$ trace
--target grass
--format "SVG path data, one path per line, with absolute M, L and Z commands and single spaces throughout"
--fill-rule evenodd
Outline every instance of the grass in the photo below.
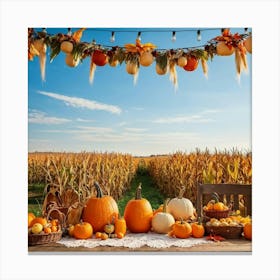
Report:
M 132 181 L 130 189 L 125 193 L 123 197 L 119 200 L 117 202 L 119 209 L 120 214 L 123 215 L 125 207 L 128 201 L 135 198 L 136 189 L 141 182 L 142 184 L 142 197 L 147 199 L 150 202 L 153 209 L 158 209 L 159 205 L 163 203 L 164 197 L 154 185 L 151 178 L 144 168 L 139 170 L 139 171 Z M 32 184 L 34 185 L 29 185 L 28 190 L 28 211 L 33 213 L 37 216 L 41 216 L 41 207 L 43 203 L 43 198 L 44 184 Z

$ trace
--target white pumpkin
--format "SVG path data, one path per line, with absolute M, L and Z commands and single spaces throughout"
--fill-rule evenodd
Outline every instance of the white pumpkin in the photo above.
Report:
M 193 217 L 195 211 L 192 203 L 189 199 L 182 197 L 184 192 L 184 189 L 182 189 L 178 197 L 176 198 L 171 199 L 167 205 L 167 212 L 171 214 L 175 219 L 176 220 L 181 220 L 179 219 L 187 220 Z
M 223 56 L 228 56 L 232 55 L 235 51 L 235 48 L 233 47 L 229 48 L 225 43 L 226 42 L 219 42 L 216 47 L 216 51 L 218 55 Z
M 76 67 L 79 63 L 80 59 L 78 58 L 79 59 L 75 60 L 72 54 L 67 54 L 65 60 L 66 64 L 70 67 Z
M 174 217 L 169 213 L 166 212 L 166 208 L 168 200 L 167 199 L 164 203 L 163 208 L 163 212 L 159 212 L 154 215 L 152 219 L 152 230 L 155 232 L 165 234 L 171 231 L 175 221 Z
M 127 73 L 133 75 L 137 74 L 138 70 L 139 70 L 137 64 L 133 62 L 129 61 L 128 61 L 126 65 L 126 69 Z
M 184 56 L 182 56 L 178 58 L 177 64 L 179 67 L 183 67 L 186 66 L 187 62 L 187 58 Z
M 60 46 L 61 51 L 68 54 L 72 52 L 73 50 L 73 43 L 68 41 L 63 41 Z
M 147 52 L 143 52 L 140 56 L 140 65 L 145 66 L 143 67 L 147 67 L 150 66 L 153 62 L 154 58 L 151 52 L 149 51 L 145 51 Z
M 244 42 L 244 45 L 246 49 L 249 53 L 252 53 L 252 36 L 248 37 Z

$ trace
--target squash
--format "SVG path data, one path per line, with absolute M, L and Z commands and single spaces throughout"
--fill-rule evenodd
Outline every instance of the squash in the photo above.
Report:
M 163 210 L 162 212 L 159 212 L 154 215 L 152 219 L 152 227 L 153 231 L 157 233 L 161 233 L 165 234 L 169 232 L 172 228 L 175 222 L 175 221 L 174 217 L 170 214 L 166 212 L 166 206 L 168 201 L 167 199 L 164 203 Z
M 244 226 L 243 231 L 244 237 L 247 239 L 252 240 L 252 223 L 246 223 Z
M 93 233 L 93 229 L 90 223 L 86 222 L 80 222 L 74 226 L 73 232 L 73 236 L 77 239 L 86 239 L 91 238 Z
M 138 65 L 134 62 L 128 61 L 126 65 L 126 70 L 128 74 L 135 75 L 137 74 L 139 69 Z
M 195 58 L 197 57 L 190 55 L 192 56 L 188 56 L 187 60 L 187 64 L 183 67 L 184 70 L 189 71 L 193 71 L 197 69 L 199 62 L 198 58 Z
M 103 66 L 107 64 L 108 60 L 108 59 L 107 55 L 100 50 L 95 50 L 92 55 L 91 58 L 92 62 L 98 66 Z
M 70 67 L 75 67 L 79 64 L 80 60 L 79 58 L 75 60 L 72 54 L 71 53 L 66 55 L 65 60 L 66 64 Z
M 115 228 L 114 224 L 110 223 L 109 223 L 105 225 L 104 228 L 104 232 L 108 234 L 110 234 L 114 232 Z
M 69 41 L 63 41 L 60 46 L 60 50 L 65 53 L 68 54 L 70 54 L 73 50 L 73 43 Z
M 136 191 L 135 199 L 132 199 L 126 204 L 124 212 L 124 217 L 126 221 L 127 227 L 131 232 L 136 233 L 144 233 L 149 231 L 151 227 L 151 222 L 153 215 L 153 211 L 150 203 L 147 199 L 143 198 L 141 193 L 142 189 L 141 187 L 141 183 L 140 183 Z
M 32 220 L 36 218 L 35 215 L 31 212 L 29 212 L 28 215 L 28 227 L 30 227 L 30 223 L 31 225 Z
M 205 229 L 202 223 L 201 224 L 201 220 L 199 217 L 198 222 L 196 222 L 191 224 L 192 228 L 192 236 L 195 238 L 201 238 L 203 237 L 205 233 Z
M 143 52 L 140 56 L 140 62 L 139 60 L 141 66 L 147 67 L 151 65 L 153 63 L 154 59 L 154 58 L 151 52 L 150 51 L 147 51 Z
M 175 220 L 179 220 L 182 219 L 187 220 L 191 218 L 194 214 L 194 208 L 192 202 L 188 199 L 183 197 L 183 194 L 185 190 L 185 188 L 182 188 L 180 192 L 178 197 L 176 198 L 171 199 L 167 205 L 167 212 L 171 214 L 175 219 Z
M 180 221 L 176 221 L 174 225 L 173 224 L 173 228 L 172 232 L 175 237 L 180 238 L 189 238 L 191 236 L 192 232 L 192 228 L 190 224 L 182 219 Z
M 118 235 L 120 233 L 124 236 L 126 233 L 127 228 L 126 223 L 126 219 L 125 221 L 124 217 L 118 217 L 118 219 L 116 219 L 115 224 L 115 233 Z
M 226 45 L 226 43 L 222 41 L 221 41 L 217 44 L 216 49 L 216 51 L 217 55 L 224 56 L 228 56 L 232 55 L 235 51 L 235 48 L 234 47 L 230 45 Z
M 97 193 L 96 197 L 92 197 L 87 201 L 83 211 L 82 217 L 83 221 L 90 223 L 92 225 L 94 233 L 98 231 L 102 232 L 104 230 L 104 226 L 109 222 L 110 222 L 117 217 L 119 213 L 118 206 L 116 202 L 112 196 L 107 195 L 103 195 L 102 191 L 98 183 L 95 181 L 94 185 L 96 189 Z
M 188 61 L 186 57 L 184 56 L 180 56 L 182 57 L 179 57 L 177 61 L 177 65 L 180 67 L 185 67 L 186 66 Z
M 158 63 L 156 65 L 156 73 L 159 75 L 165 75 L 167 73 L 168 67 L 167 66 L 163 68 L 160 67 Z

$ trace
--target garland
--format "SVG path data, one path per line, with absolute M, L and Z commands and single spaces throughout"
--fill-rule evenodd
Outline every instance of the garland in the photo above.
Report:
M 121 46 L 110 47 L 98 44 L 94 41 L 90 42 L 81 42 L 82 35 L 86 28 L 81 28 L 72 34 L 71 33 L 65 34 L 60 33 L 53 35 L 47 33 L 45 29 L 41 32 L 37 32 L 32 28 L 28 28 L 28 58 L 31 62 L 35 56 L 39 56 L 41 75 L 42 80 L 45 80 L 45 69 L 47 48 L 50 48 L 50 63 L 62 52 L 66 53 L 65 62 L 70 67 L 77 67 L 80 62 L 87 58 L 91 59 L 90 67 L 89 82 L 93 83 L 94 74 L 96 67 L 101 67 L 107 64 L 113 67 L 126 63 L 126 72 L 134 76 L 134 81 L 136 81 L 140 66 L 146 67 L 151 65 L 155 60 L 157 74 L 161 75 L 170 74 L 170 79 L 176 88 L 178 84 L 176 66 L 182 67 L 185 71 L 192 71 L 196 70 L 200 61 L 205 76 L 207 77 L 208 71 L 207 61 L 214 58 L 216 55 L 225 56 L 235 54 L 235 60 L 237 75 L 240 77 L 241 72 L 248 69 L 246 54 L 252 52 L 252 35 L 247 33 L 243 34 L 231 34 L 229 29 L 224 29 L 221 35 L 211 39 L 205 45 L 197 47 L 189 47 L 173 49 L 158 49 L 154 44 L 150 43 L 141 44 L 140 39 L 136 39 L 136 44 L 131 43 Z

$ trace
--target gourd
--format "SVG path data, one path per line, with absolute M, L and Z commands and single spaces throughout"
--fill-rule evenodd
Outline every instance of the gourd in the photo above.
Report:
M 92 55 L 91 58 L 92 62 L 98 66 L 102 66 L 106 65 L 107 61 L 108 61 L 107 56 L 107 55 L 103 53 L 103 52 L 99 50 L 95 50 Z
M 184 56 L 180 56 L 182 57 L 179 57 L 177 61 L 177 65 L 181 67 L 185 67 L 186 66 L 188 61 L 186 57 Z
M 183 194 L 185 190 L 185 188 L 183 187 L 180 192 L 178 197 L 176 198 L 171 199 L 167 205 L 167 212 L 171 214 L 172 214 L 176 221 L 177 220 L 182 219 L 187 220 L 193 216 L 194 212 L 194 208 L 192 202 L 188 199 L 183 197 Z
M 115 233 L 118 235 L 120 233 L 124 236 L 126 233 L 127 228 L 126 223 L 126 219 L 125 221 L 124 217 L 117 217 L 119 218 L 115 220 Z
M 74 226 L 73 232 L 73 236 L 77 239 L 86 239 L 91 238 L 93 233 L 93 229 L 90 223 L 86 222 L 80 222 Z
M 133 75 L 137 74 L 139 69 L 137 63 L 129 61 L 128 61 L 126 65 L 126 69 L 127 73 Z
M 136 233 L 144 233 L 149 231 L 151 227 L 151 222 L 153 215 L 153 211 L 150 203 L 147 199 L 143 198 L 142 197 L 142 192 L 141 183 L 140 183 L 136 191 L 135 199 L 132 199 L 126 204 L 124 212 L 124 217 L 126 221 L 127 227 L 131 232 Z
M 199 217 L 198 222 L 196 222 L 191 224 L 192 228 L 192 236 L 196 238 L 202 238 L 204 236 L 205 230 L 205 229 L 202 223 L 201 224 L 201 220 Z
M 173 235 L 174 235 L 178 238 L 189 238 L 191 236 L 192 232 L 192 228 L 190 224 L 182 219 L 180 221 L 176 221 L 174 225 L 173 226 Z
M 222 41 L 218 43 L 216 47 L 216 53 L 221 56 L 228 56 L 232 55 L 235 51 L 235 48 L 230 45 L 231 46 L 226 45 L 226 43 Z
M 163 211 L 155 214 L 152 219 L 152 228 L 154 232 L 166 234 L 167 233 L 171 230 L 173 225 L 174 225 L 175 221 L 174 217 L 170 214 L 166 212 L 166 206 L 168 201 L 167 199 L 164 203 L 163 207 Z
M 139 61 L 142 66 L 146 67 L 150 66 L 153 62 L 154 58 L 151 52 L 150 51 L 147 51 L 143 52 L 140 56 L 140 61 Z
M 65 53 L 70 54 L 73 50 L 73 43 L 69 41 L 63 41 L 60 46 L 60 50 Z
M 111 221 L 117 217 L 119 213 L 118 206 L 116 202 L 113 197 L 108 195 L 104 195 L 98 183 L 95 181 L 94 185 L 96 189 L 97 193 L 96 197 L 91 197 L 87 202 L 83 210 L 82 218 L 84 222 L 88 222 L 92 225 L 94 233 L 98 231 L 102 232 L 106 224 Z
M 183 66 L 184 70 L 189 71 L 193 71 L 197 69 L 199 61 L 195 56 L 188 56 L 187 61 L 187 63 L 184 67 Z
M 244 42 L 244 46 L 249 53 L 251 54 L 252 52 L 252 36 L 248 37 Z
M 243 230 L 244 236 L 246 239 L 252 240 L 252 223 L 246 223 L 244 226 Z
M 70 67 L 75 67 L 79 64 L 80 60 L 81 59 L 77 58 L 76 61 L 71 53 L 69 54 L 67 54 L 65 58 L 65 60 L 66 64 Z

